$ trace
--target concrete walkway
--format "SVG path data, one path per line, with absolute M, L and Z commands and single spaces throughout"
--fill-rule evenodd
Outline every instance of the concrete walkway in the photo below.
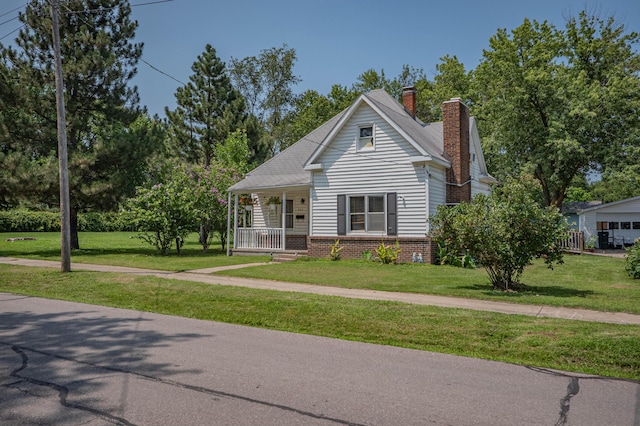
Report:
M 537 305 L 529 305 L 421 294 L 377 291 L 373 290 L 354 289 L 257 279 L 214 275 L 209 274 L 219 271 L 261 265 L 266 263 L 255 263 L 202 269 L 183 272 L 175 272 L 117 266 L 72 263 L 72 270 L 121 273 L 205 283 L 215 285 L 224 285 L 269 290 L 296 292 L 359 299 L 402 302 L 403 303 L 496 312 L 507 314 L 516 314 L 534 316 L 620 324 L 629 324 L 640 325 L 640 315 L 629 314 Z M 0 263 L 34 267 L 60 268 L 60 262 L 17 258 L 0 257 Z

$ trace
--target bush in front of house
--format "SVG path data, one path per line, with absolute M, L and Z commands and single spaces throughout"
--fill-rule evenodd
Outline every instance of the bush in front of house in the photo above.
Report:
M 635 279 L 640 279 L 640 239 L 635 239 L 634 245 L 626 248 L 626 253 L 625 257 L 626 261 L 625 268 L 629 276 Z
M 520 285 L 519 280 L 526 266 L 531 264 L 533 259 L 540 258 L 551 268 L 554 263 L 562 263 L 563 254 L 556 242 L 566 237 L 566 222 L 556 208 L 543 208 L 534 198 L 525 182 L 507 179 L 500 186 L 496 187 L 490 196 L 477 195 L 471 203 L 463 203 L 453 206 L 439 206 L 437 212 L 431 219 L 432 231 L 430 236 L 447 250 L 446 254 L 454 257 L 468 255 L 484 266 L 494 287 L 503 291 L 517 289 Z

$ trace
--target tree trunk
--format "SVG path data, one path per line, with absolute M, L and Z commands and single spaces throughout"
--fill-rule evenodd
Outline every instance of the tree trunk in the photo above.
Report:
M 78 232 L 78 214 L 77 209 L 71 206 L 70 209 L 70 246 L 72 250 L 76 250 L 80 249 L 79 243 Z
M 209 245 L 208 240 L 209 237 L 210 221 L 205 222 L 207 223 L 201 223 L 200 228 L 199 237 L 199 241 L 203 248 L 203 252 L 206 253 L 208 250 Z

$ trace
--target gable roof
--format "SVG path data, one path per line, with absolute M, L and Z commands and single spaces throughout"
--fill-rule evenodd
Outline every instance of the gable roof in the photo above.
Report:
M 602 205 L 602 201 L 574 201 L 570 202 L 563 202 L 561 209 L 562 213 L 570 214 L 574 214 L 591 208 L 597 206 Z
M 623 204 L 630 202 L 640 201 L 640 196 L 635 196 L 637 197 L 633 197 L 617 201 L 604 204 L 601 204 L 593 207 L 587 208 L 579 212 L 579 214 L 592 211 L 615 206 Z
M 304 165 L 310 156 L 346 111 L 346 109 L 286 149 L 270 159 L 247 174 L 243 180 L 230 187 L 227 191 L 247 191 L 271 188 L 281 188 L 305 186 L 310 186 L 310 173 L 304 170 Z
M 361 95 L 347 108 L 291 146 L 247 174 L 245 178 L 228 189 L 231 192 L 247 192 L 267 189 L 300 187 L 311 186 L 311 170 L 314 162 L 329 147 L 333 139 L 346 124 L 362 104 L 368 105 L 387 122 L 421 154 L 418 161 L 432 161 L 445 167 L 450 167 L 450 161 L 444 153 L 443 138 L 443 123 L 439 122 L 426 124 L 410 115 L 401 104 L 383 89 L 377 89 Z M 476 130 L 474 118 L 470 118 L 470 131 Z M 482 171 L 486 173 L 483 156 L 481 158 Z M 471 138 L 472 143 L 479 144 L 479 139 Z M 476 152 L 482 153 L 481 147 L 476 146 Z
M 428 160 L 433 160 L 446 167 L 450 167 L 450 162 L 444 155 L 442 138 L 438 139 L 430 132 L 425 131 L 425 124 L 411 116 L 402 105 L 383 89 L 377 89 L 361 95 L 350 107 L 343 111 L 343 115 L 330 132 L 326 136 L 306 163 L 307 166 L 311 165 L 333 141 L 334 136 L 338 134 L 361 105 L 365 103 L 373 109 Z

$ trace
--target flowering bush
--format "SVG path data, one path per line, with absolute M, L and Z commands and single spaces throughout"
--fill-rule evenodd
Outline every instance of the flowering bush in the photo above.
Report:
M 636 239 L 633 246 L 626 248 L 626 253 L 625 257 L 626 261 L 625 268 L 629 276 L 635 279 L 640 279 L 640 240 Z
M 171 244 L 175 242 L 178 255 L 188 233 L 192 231 L 196 220 L 193 197 L 188 189 L 191 182 L 184 165 L 175 165 L 166 169 L 167 174 L 163 176 L 160 181 L 149 188 L 139 187 L 136 191 L 136 196 L 125 203 L 123 214 L 137 229 L 144 230 L 138 237 L 160 250 L 163 255 L 167 255 Z
M 219 235 L 224 250 L 226 246 L 227 212 L 228 204 L 227 189 L 242 178 L 234 167 L 224 165 L 220 163 L 214 162 L 207 168 L 200 166 L 194 166 L 191 171 L 195 213 L 200 227 L 200 242 L 205 252 L 207 251 L 215 234 Z
M 477 195 L 471 203 L 462 203 L 452 207 L 440 206 L 431 221 L 432 228 L 431 237 L 440 244 L 453 256 L 461 254 L 469 255 L 486 268 L 494 288 L 504 290 L 516 289 L 524 269 L 535 258 L 542 258 L 550 269 L 554 263 L 562 263 L 563 255 L 556 242 L 566 237 L 566 222 L 556 208 L 542 208 L 531 195 L 525 184 L 518 181 L 508 180 L 500 186 L 495 188 L 491 196 Z

